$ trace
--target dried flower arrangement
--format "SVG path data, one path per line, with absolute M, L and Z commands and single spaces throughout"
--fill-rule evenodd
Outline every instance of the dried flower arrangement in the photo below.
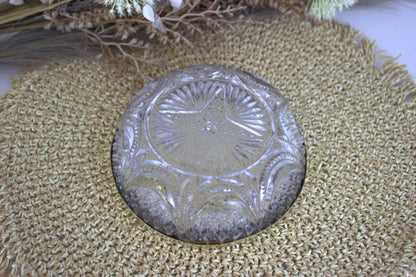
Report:
M 316 18 L 321 19 L 329 19 L 333 17 L 336 13 L 337 10 L 341 11 L 346 8 L 349 8 L 354 5 L 357 1 L 358 0 L 329 0 L 331 1 L 323 0 L 316 0 L 310 2 L 309 14 Z
M 122 66 L 124 62 L 134 63 L 137 72 L 140 73 L 140 63 L 152 61 L 148 56 L 150 48 L 148 41 L 158 41 L 162 43 L 183 43 L 192 44 L 193 39 L 207 29 L 218 30 L 229 20 L 249 13 L 260 7 L 270 7 L 285 13 L 290 13 L 298 15 L 311 15 L 318 19 L 326 19 L 332 17 L 336 10 L 351 6 L 356 0 L 199 0 L 53 0 L 4 0 L 0 5 L 0 34 L 8 33 L 25 30 L 48 29 L 54 29 L 65 32 L 72 32 L 72 36 L 67 36 L 73 41 L 75 31 L 79 31 L 82 36 L 89 46 L 98 48 L 104 56 Z M 16 45 L 21 45 L 25 37 L 29 37 L 33 48 L 44 45 L 40 43 L 33 43 L 38 35 L 39 40 L 46 40 L 41 32 L 18 37 L 18 44 L 5 43 L 0 41 L 0 62 L 11 55 L 19 56 L 13 51 L 9 50 Z M 52 48 L 53 43 L 49 42 L 47 48 Z M 55 38 L 57 33 L 51 33 Z M 62 47 L 64 43 L 57 43 Z

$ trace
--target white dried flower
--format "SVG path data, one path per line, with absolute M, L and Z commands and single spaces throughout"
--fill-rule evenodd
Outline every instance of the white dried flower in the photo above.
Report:
M 161 19 L 158 14 L 154 11 L 153 7 L 147 4 L 143 6 L 142 13 L 145 18 L 151 22 L 152 22 L 152 27 L 158 30 L 162 33 L 166 33 L 166 29 L 161 20 Z
M 152 22 L 156 21 L 155 20 L 155 15 L 156 15 L 152 7 L 148 4 L 147 4 L 143 6 L 143 8 L 142 12 L 144 17 L 148 20 Z
M 141 6 L 146 5 L 150 5 L 151 7 L 154 3 L 154 1 L 152 0 L 94 0 L 98 3 L 100 3 L 106 6 L 111 7 L 110 12 L 111 16 L 117 13 L 120 16 L 124 16 L 125 14 L 132 15 L 133 11 L 136 11 L 139 15 L 141 12 Z
M 181 6 L 183 2 L 182 0 L 169 0 L 169 2 L 174 9 L 179 9 Z
M 96 2 L 102 4 L 106 6 L 111 7 L 110 13 L 113 17 L 116 13 L 120 16 L 128 15 L 132 15 L 133 11 L 135 11 L 139 14 L 146 13 L 145 18 L 154 23 L 155 18 L 150 14 L 156 14 L 153 9 L 155 2 L 154 0 L 93 0 Z M 169 0 L 169 2 L 174 9 L 178 9 L 182 6 L 183 0 Z M 22 0 L 8 0 L 11 1 L 24 1 Z M 48 1 L 48 0 L 40 0 L 43 1 Z M 152 11 L 149 11 L 151 7 Z M 152 17 L 152 20 L 148 19 Z M 54 0 L 49 0 L 50 1 Z
M 309 13 L 316 18 L 321 19 L 331 19 L 335 14 L 337 10 L 341 11 L 345 8 L 349 8 L 354 5 L 357 1 L 358 0 L 313 0 L 310 7 Z

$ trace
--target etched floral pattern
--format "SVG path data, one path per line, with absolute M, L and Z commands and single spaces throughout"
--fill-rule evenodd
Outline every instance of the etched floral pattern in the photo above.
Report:
M 173 72 L 145 86 L 130 103 L 121 119 L 119 128 L 114 139 L 112 158 L 114 176 L 121 194 L 134 212 L 153 228 L 173 237 L 186 241 L 198 243 L 220 243 L 239 239 L 260 231 L 274 222 L 286 212 L 298 194 L 305 174 L 305 151 L 302 137 L 294 116 L 282 96 L 269 85 L 247 73 L 221 67 L 204 65 L 185 68 Z

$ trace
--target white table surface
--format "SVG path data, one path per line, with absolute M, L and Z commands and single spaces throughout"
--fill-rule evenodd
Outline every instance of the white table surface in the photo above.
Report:
M 376 41 L 377 50 L 384 50 L 386 55 L 399 58 L 398 62 L 407 65 L 407 69 L 412 76 L 416 77 L 416 0 L 358 0 L 357 5 L 350 9 L 339 13 L 334 18 L 343 23 L 348 23 L 354 28 L 359 30 L 367 37 Z
M 376 40 L 376 44 L 379 50 L 385 50 L 386 55 L 398 57 L 400 54 L 399 63 L 407 64 L 407 69 L 412 76 L 416 76 L 416 0 L 359 0 L 359 2 L 351 9 L 338 13 L 335 18 L 341 22 L 348 23 L 354 28 L 360 30 L 368 38 Z M 19 68 L 0 67 L 0 93 L 10 89 L 10 78 L 19 72 Z

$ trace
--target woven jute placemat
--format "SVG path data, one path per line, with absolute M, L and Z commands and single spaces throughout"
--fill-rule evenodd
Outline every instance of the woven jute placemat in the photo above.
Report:
M 142 65 L 142 71 L 152 77 L 157 77 L 170 70 L 193 64 L 216 64 L 240 68 L 264 79 L 278 89 L 292 104 L 304 133 L 308 160 L 306 178 L 302 191 L 290 211 L 276 223 L 262 232 L 240 241 L 222 245 L 206 246 L 188 244 L 167 237 L 153 230 L 136 217 L 122 200 L 113 181 L 110 160 L 111 142 L 121 114 L 134 92 L 126 80 L 111 74 L 99 62 L 77 61 L 66 64 L 52 64 L 37 70 L 24 72 L 14 79 L 13 88 L 1 99 L 0 114 L 1 191 L 0 206 L 0 275 L 126 275 L 135 274 L 172 275 L 289 275 L 294 276 L 317 275 L 341 275 L 368 276 L 416 274 L 416 178 L 416 115 L 414 94 L 416 89 L 403 67 L 388 58 L 378 67 L 382 57 L 376 54 L 375 45 L 365 38 L 358 43 L 359 32 L 335 22 L 327 22 L 313 27 L 306 21 L 282 17 L 277 19 L 235 25 L 235 29 L 220 35 L 203 35 L 199 46 L 193 48 L 177 46 L 160 48 L 157 55 L 163 63 L 156 65 Z

